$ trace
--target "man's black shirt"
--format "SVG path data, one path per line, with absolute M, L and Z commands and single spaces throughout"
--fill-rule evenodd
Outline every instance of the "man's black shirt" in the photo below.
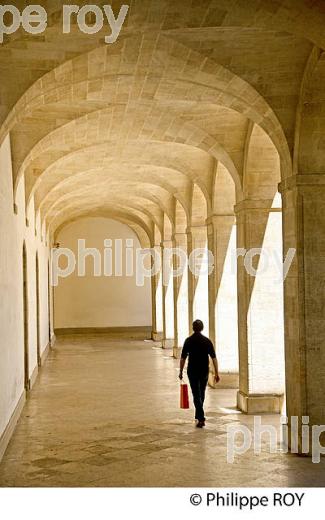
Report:
M 189 358 L 188 365 L 188 372 L 192 374 L 197 374 L 199 375 L 208 374 L 209 370 L 209 356 L 212 358 L 216 358 L 215 350 L 211 341 L 200 333 L 196 332 L 191 336 L 186 339 L 183 347 L 181 356 L 183 360 L 184 359 Z

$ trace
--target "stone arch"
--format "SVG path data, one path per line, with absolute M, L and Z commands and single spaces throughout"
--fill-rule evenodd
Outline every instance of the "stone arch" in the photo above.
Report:
M 204 59 L 197 53 L 190 51 L 190 55 L 202 60 L 204 64 L 204 73 L 199 67 L 197 80 L 193 86 L 193 81 L 189 82 L 185 71 L 178 81 L 181 81 L 183 92 L 194 93 L 196 87 L 200 90 L 200 99 L 204 101 L 203 91 L 210 90 L 212 95 L 215 90 L 215 102 L 240 110 L 248 117 L 252 116 L 254 121 L 264 126 L 274 140 L 278 139 L 281 156 L 285 156 L 285 140 L 283 140 L 283 133 L 279 124 L 264 100 L 246 82 L 214 62 Z M 74 81 L 74 70 L 78 70 L 77 76 L 87 78 L 83 81 L 91 81 L 100 85 L 100 81 L 97 81 L 98 74 L 103 74 L 103 67 L 97 67 L 96 72 L 89 66 L 89 55 L 84 61 L 80 58 L 76 59 L 76 63 L 64 64 L 64 73 L 60 74 L 60 69 L 51 72 L 39 82 L 33 86 L 23 99 L 16 106 L 3 128 L 5 132 L 11 130 L 13 124 L 18 123 L 17 116 L 22 117 L 23 111 L 27 114 L 30 109 L 36 110 L 48 102 L 54 100 L 57 104 L 60 93 L 66 99 L 70 91 L 64 86 Z M 99 49 L 90 54 L 92 60 L 96 52 L 101 58 L 97 59 L 96 63 L 106 63 L 108 59 L 106 54 L 107 50 Z M 173 42 L 173 47 L 177 51 L 179 60 L 184 46 Z M 160 92 L 163 92 L 165 88 L 160 70 L 159 83 Z M 170 83 L 169 75 L 171 70 L 167 67 L 163 77 Z M 59 77 L 61 86 L 55 94 L 58 83 Z M 158 91 L 156 97 L 161 102 L 162 98 Z M 255 101 L 244 101 L 245 96 Z M 179 86 L 176 81 L 175 87 L 179 92 Z M 130 72 L 134 73 L 134 69 L 131 65 Z M 219 93 L 227 91 L 227 96 Z M 45 93 L 50 87 L 52 92 Z M 285 160 L 289 160 L 288 153 Z M 180 70 L 186 70 L 180 66 Z M 112 70 L 110 76 L 112 82 Z M 260 101 L 259 106 L 256 100 Z M 231 95 L 235 96 L 232 100 Z
M 127 216 L 127 218 L 133 220 L 144 229 L 147 235 L 151 238 L 152 237 L 151 226 L 154 221 L 158 227 L 161 228 L 161 222 L 153 215 L 143 210 L 142 206 L 133 204 L 130 208 L 126 208 L 124 203 L 118 203 L 112 204 L 108 210 L 106 206 L 97 208 L 96 212 L 93 211 L 92 205 L 89 207 L 83 205 L 81 210 L 79 205 L 74 203 L 67 205 L 65 200 L 60 202 L 60 207 L 56 209 L 53 216 L 48 221 L 48 228 L 50 232 L 54 232 L 62 223 L 70 219 L 81 216 L 79 214 L 86 215 L 87 213 L 101 215 L 108 213 L 112 216 L 116 214 L 119 215 L 121 214 Z
M 307 62 L 304 75 L 302 82 L 299 102 L 297 110 L 295 147 L 294 160 L 294 174 L 310 175 L 317 174 L 324 174 L 324 163 L 325 159 L 324 146 L 324 122 L 325 98 L 324 94 L 325 80 L 325 52 L 315 47 L 314 47 Z
M 269 136 L 264 132 L 262 128 L 257 125 L 251 125 L 248 131 L 246 152 L 244 164 L 243 185 L 243 194 L 244 200 L 249 199 L 261 199 L 265 200 L 269 199 L 273 201 L 281 178 L 280 169 L 280 157 Z
M 56 228 L 52 230 L 54 242 L 57 242 L 58 235 L 63 228 L 67 225 L 80 219 L 86 216 L 93 217 L 102 217 L 107 218 L 118 221 L 128 226 L 133 229 L 138 238 L 140 243 L 143 248 L 148 248 L 151 246 L 152 236 L 151 230 L 144 225 L 137 217 L 125 212 L 112 212 L 106 209 L 101 210 L 103 211 L 93 212 L 85 212 L 81 210 L 80 213 L 71 218 L 66 219 L 65 217 L 61 218 L 62 222 L 56 224 Z
M 186 233 L 186 230 L 188 226 L 189 216 L 189 212 L 185 210 L 185 207 L 181 204 L 179 200 L 176 199 L 175 204 L 175 233 L 177 234 L 182 233 Z
M 192 189 L 191 214 L 191 226 L 204 226 L 210 209 L 210 205 L 209 200 L 207 200 L 203 193 L 195 183 Z
M 54 162 L 47 164 L 44 170 L 42 166 L 33 167 L 25 169 L 26 173 L 26 196 L 28 201 L 44 176 L 57 175 L 59 179 L 66 178 L 66 170 L 69 168 L 73 174 L 75 172 L 80 173 L 79 159 L 84 165 L 89 163 L 88 155 L 92 160 L 93 168 L 104 161 L 111 161 L 116 154 L 115 147 L 119 143 L 109 142 L 104 143 L 84 146 L 79 152 L 77 150 L 66 153 L 61 157 L 55 157 Z M 198 149 L 198 159 L 204 160 L 207 164 L 207 176 L 212 167 L 213 158 L 220 160 L 227 167 L 231 174 L 236 180 L 237 187 L 241 188 L 237 170 L 229 154 L 216 141 L 211 138 L 210 147 L 202 142 L 204 138 L 204 132 L 200 130 L 200 134 L 194 135 L 190 134 L 185 142 L 180 136 L 170 136 L 164 141 L 148 141 L 145 139 L 129 143 L 130 149 L 139 147 L 139 154 L 144 148 L 150 155 L 150 148 L 156 154 L 155 149 L 165 146 L 170 150 L 174 148 L 175 153 L 179 152 L 192 150 L 192 156 Z M 209 177 L 204 178 L 202 174 L 199 176 L 198 172 L 187 170 L 178 158 L 179 166 L 175 168 L 175 164 L 173 165 L 166 160 L 159 159 L 156 166 L 164 166 L 164 163 L 170 169 L 179 170 L 182 174 L 195 181 L 205 193 L 206 197 L 209 197 Z M 155 160 L 148 155 L 145 159 L 145 164 L 151 164 L 155 165 L 157 158 L 155 154 Z M 23 173 L 23 168 L 19 175 L 19 179 Z M 110 154 L 110 146 L 113 148 Z M 212 162 L 210 167 L 208 161 Z M 65 176 L 63 173 L 65 169 Z
M 216 215 L 220 214 L 229 215 L 234 214 L 234 206 L 238 200 L 236 192 L 236 187 L 232 177 L 226 167 L 221 163 L 221 162 L 217 162 L 216 171 L 214 178 L 212 189 L 212 203 L 211 214 Z M 241 197 L 238 199 L 241 200 Z
M 284 389 L 284 350 L 283 309 L 283 287 L 279 278 L 279 266 L 283 257 L 282 248 L 282 214 L 278 194 L 278 184 L 281 178 L 279 154 L 269 136 L 257 125 L 250 125 L 248 131 L 244 166 L 243 189 L 244 199 L 236 205 L 237 233 L 237 246 L 242 253 L 237 260 L 238 282 L 238 314 L 239 366 L 249 366 L 245 373 L 241 372 L 239 383 L 238 405 L 243 411 L 253 410 L 255 403 L 251 395 L 264 393 L 267 385 L 274 395 L 267 406 L 281 412 Z
M 54 204 L 68 193 L 77 193 L 84 184 L 88 185 L 95 177 L 99 183 L 105 180 L 111 188 L 116 186 L 116 166 L 109 169 L 104 168 L 97 173 L 92 169 L 81 172 L 69 177 L 68 179 L 58 182 L 56 186 L 51 190 L 49 190 L 47 196 L 38 198 L 40 201 L 40 209 L 44 218 L 46 218 L 46 214 Z M 181 192 L 175 193 L 175 187 L 168 182 L 163 180 L 163 175 L 166 175 L 173 170 L 160 168 L 160 177 L 153 174 L 154 166 L 150 172 L 150 166 L 147 167 L 150 175 L 148 179 L 140 180 L 139 176 L 134 173 L 132 181 L 136 189 L 134 193 L 141 191 L 141 195 L 146 194 L 150 200 L 158 204 L 172 216 L 171 211 L 172 195 L 177 198 L 184 207 L 186 207 L 186 200 Z M 120 171 L 119 182 L 121 186 L 121 190 L 125 190 L 127 185 L 130 183 L 128 173 L 121 178 L 121 169 Z

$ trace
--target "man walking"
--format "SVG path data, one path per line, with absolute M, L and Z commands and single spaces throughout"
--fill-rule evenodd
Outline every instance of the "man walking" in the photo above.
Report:
M 195 418 L 197 422 L 196 426 L 200 428 L 205 427 L 204 403 L 206 386 L 208 382 L 209 368 L 209 355 L 213 361 L 215 372 L 215 381 L 217 384 L 220 380 L 218 372 L 218 365 L 215 351 L 212 342 L 201 333 L 204 327 L 202 320 L 197 320 L 193 322 L 193 335 L 186 339 L 182 351 L 180 363 L 180 370 L 179 377 L 182 381 L 183 375 L 183 371 L 187 357 L 189 358 L 187 372 L 192 392 L 195 409 Z

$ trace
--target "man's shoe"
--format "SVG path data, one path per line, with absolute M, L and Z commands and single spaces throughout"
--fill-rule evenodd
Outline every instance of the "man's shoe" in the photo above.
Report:
M 195 425 L 199 428 L 203 428 L 205 425 L 205 421 L 198 421 L 197 425 Z

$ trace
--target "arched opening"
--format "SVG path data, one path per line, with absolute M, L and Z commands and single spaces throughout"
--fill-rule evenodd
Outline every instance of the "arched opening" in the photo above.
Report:
M 144 273 L 151 268 L 149 254 L 143 260 L 144 274 L 138 271 L 137 254 L 141 247 L 138 237 L 130 227 L 113 219 L 101 217 L 85 217 L 69 223 L 59 231 L 56 239 L 60 249 L 54 250 L 53 259 L 54 309 L 54 324 L 56 333 L 85 332 L 129 332 L 131 336 L 138 331 L 150 337 L 152 320 L 151 295 L 151 279 Z
M 236 204 L 237 231 L 238 312 L 239 363 L 240 371 L 238 405 L 244 412 L 253 414 L 259 411 L 274 413 L 279 413 L 283 411 L 285 392 L 283 285 L 282 218 L 281 198 L 277 191 L 280 180 L 280 158 L 271 140 L 259 126 L 253 124 L 248 133 L 244 174 L 244 199 Z
M 284 337 L 283 281 L 281 266 L 283 256 L 282 237 L 282 223 L 281 200 L 280 194 L 276 194 L 267 221 L 261 246 L 261 253 L 259 261 L 254 264 L 254 259 L 251 264 L 254 278 L 254 283 L 251 293 L 247 321 L 248 335 L 251 339 L 250 348 L 250 355 L 255 367 L 255 374 L 251 379 L 252 383 L 251 390 L 253 394 L 273 394 L 281 396 L 281 406 L 278 411 L 284 411 L 284 402 L 282 401 L 285 391 Z

